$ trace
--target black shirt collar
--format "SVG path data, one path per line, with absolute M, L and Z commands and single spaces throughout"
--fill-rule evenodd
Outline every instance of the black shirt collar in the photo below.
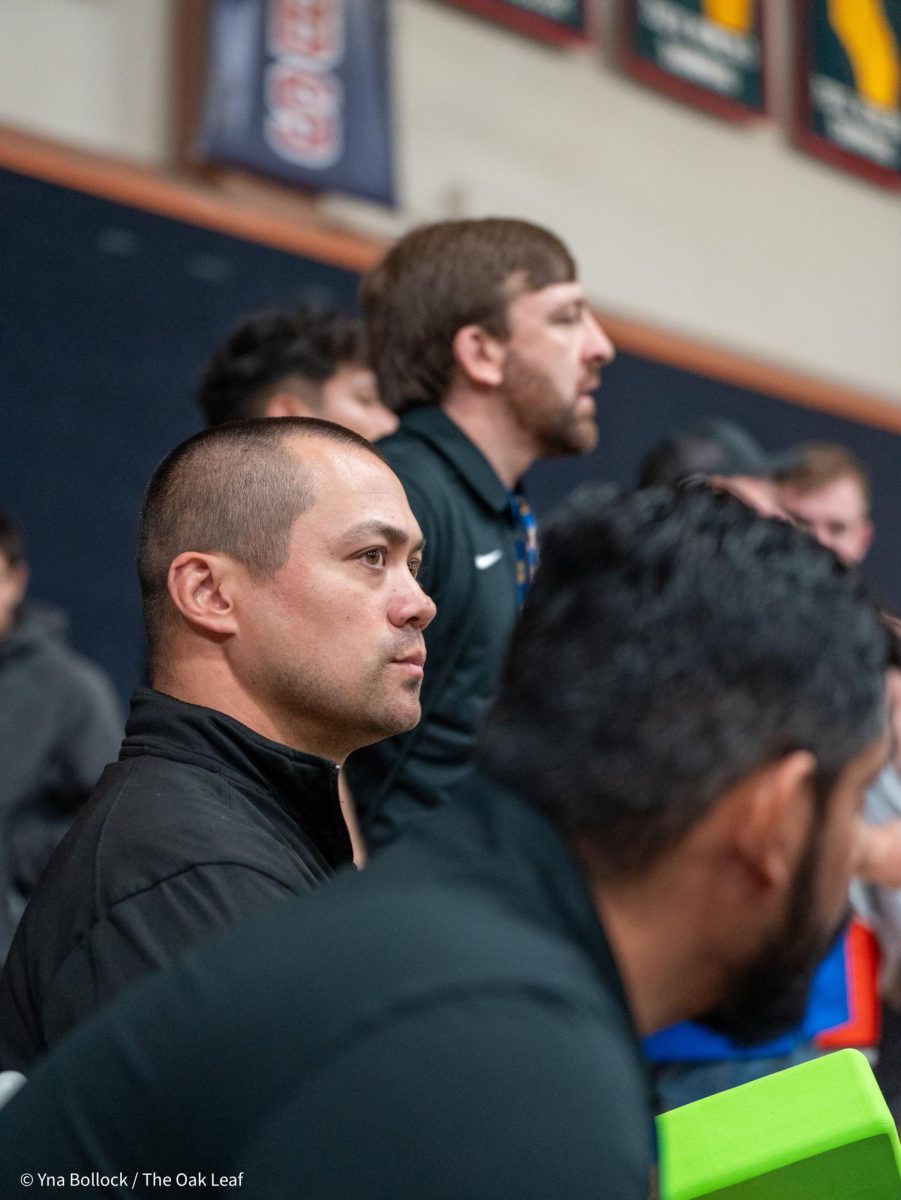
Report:
M 267 739 L 231 717 L 212 709 L 187 703 L 148 687 L 135 690 L 119 758 L 156 752 L 167 758 L 196 763 L 230 779 L 239 786 L 267 793 L 304 830 L 334 867 L 351 860 L 350 845 L 337 794 L 338 767 L 332 762 Z
M 438 406 L 413 408 L 402 416 L 401 428 L 418 436 L 455 467 L 460 476 L 489 509 L 500 514 L 509 508 L 509 493 L 491 465 L 479 449 L 451 418 Z

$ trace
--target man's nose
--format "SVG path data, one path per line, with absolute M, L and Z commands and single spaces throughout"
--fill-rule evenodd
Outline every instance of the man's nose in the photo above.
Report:
M 584 347 L 584 356 L 586 360 L 596 362 L 603 366 L 607 366 L 614 361 L 616 354 L 615 348 L 610 338 L 595 317 L 590 312 L 586 312 L 586 321 L 588 325 L 588 333 Z
M 389 612 L 391 622 L 399 627 L 410 624 L 421 630 L 425 629 L 436 615 L 437 608 L 430 596 L 426 593 L 413 575 L 409 573 L 403 587 L 394 597 Z

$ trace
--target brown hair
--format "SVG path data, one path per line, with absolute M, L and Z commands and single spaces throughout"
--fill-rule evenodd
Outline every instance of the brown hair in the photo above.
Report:
M 448 392 L 454 369 L 453 338 L 462 327 L 475 323 L 497 337 L 507 337 L 507 305 L 516 294 L 575 279 L 577 270 L 568 249 L 557 237 L 544 228 L 517 219 L 489 218 L 436 223 L 413 231 L 396 244 L 381 263 L 364 277 L 361 293 L 370 361 L 384 402 L 396 411 L 439 403 Z
M 776 472 L 775 478 L 778 483 L 787 485 L 804 495 L 816 492 L 840 479 L 850 477 L 857 482 L 868 506 L 871 498 L 871 480 L 859 459 L 842 445 L 822 442 L 808 442 L 797 447 L 794 452 L 796 458 L 790 465 Z
M 284 444 L 296 437 L 317 437 L 360 448 L 382 459 L 382 455 L 370 442 L 342 426 L 314 418 L 285 418 L 249 420 L 220 425 L 197 434 L 176 447 L 156 469 L 145 494 L 139 527 L 137 568 L 141 587 L 144 621 L 151 666 L 156 665 L 164 629 L 171 611 L 168 593 L 168 572 L 173 559 L 187 550 L 224 553 L 246 567 L 255 578 L 264 579 L 275 573 L 287 560 L 292 526 L 299 515 L 313 504 L 315 497 L 306 467 Z

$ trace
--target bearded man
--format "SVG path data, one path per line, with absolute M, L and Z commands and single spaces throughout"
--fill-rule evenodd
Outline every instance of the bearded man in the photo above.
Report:
M 403 484 L 429 549 L 423 584 L 437 602 L 438 616 L 428 632 L 429 671 L 422 690 L 423 718 L 417 729 L 350 757 L 346 772 L 370 851 L 389 841 L 413 814 L 438 805 L 470 774 L 476 726 L 494 695 L 511 631 L 537 561 L 534 521 L 521 490 L 520 478 L 538 459 L 589 452 L 598 440 L 593 393 L 616 351 L 588 307 L 571 254 L 551 232 L 518 219 L 448 221 L 420 228 L 402 239 L 363 281 L 362 298 L 370 360 L 383 401 L 401 415 L 400 430 L 379 444 Z

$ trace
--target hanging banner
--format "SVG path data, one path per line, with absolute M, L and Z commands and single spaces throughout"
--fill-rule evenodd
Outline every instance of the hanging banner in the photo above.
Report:
M 626 70 L 638 79 L 681 100 L 733 120 L 747 119 L 765 112 L 765 87 L 762 51 L 763 35 L 763 0 L 626 0 L 621 60 Z
M 573 44 L 586 41 L 588 36 L 586 21 L 585 0 L 444 0 L 448 3 L 541 40 L 554 44 Z
M 199 149 L 205 158 L 247 167 L 314 190 L 337 190 L 390 204 L 394 202 L 387 50 L 387 0 L 214 0 L 210 20 L 207 87 Z
M 901 186 L 901 0 L 805 0 L 795 6 L 798 86 L 796 111 L 795 140 L 803 148 L 832 163 L 889 186 Z

